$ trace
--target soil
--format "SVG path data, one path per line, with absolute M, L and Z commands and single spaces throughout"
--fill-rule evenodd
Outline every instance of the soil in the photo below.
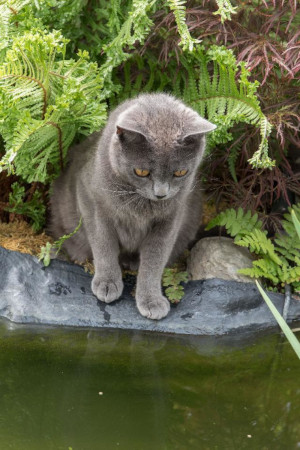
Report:
M 16 220 L 9 223 L 0 222 L 0 246 L 1 246 L 9 250 L 18 251 L 22 253 L 27 253 L 38 257 L 42 246 L 46 245 L 48 241 L 52 242 L 52 237 L 47 236 L 45 232 L 39 233 L 35 233 L 32 228 L 28 223 L 23 220 Z

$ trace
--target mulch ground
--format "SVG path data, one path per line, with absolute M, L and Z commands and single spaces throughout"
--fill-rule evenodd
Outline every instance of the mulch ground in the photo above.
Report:
M 8 223 L 0 222 L 0 246 L 1 246 L 9 250 L 18 251 L 22 253 L 27 253 L 38 257 L 42 246 L 46 245 L 47 241 L 52 241 L 51 237 L 47 236 L 45 232 L 39 233 L 35 233 L 30 225 L 26 221 L 17 221 L 12 222 Z

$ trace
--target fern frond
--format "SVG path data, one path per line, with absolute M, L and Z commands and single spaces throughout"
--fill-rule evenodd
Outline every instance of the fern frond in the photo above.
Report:
M 194 48 L 194 45 L 200 43 L 201 41 L 191 37 L 189 30 L 186 24 L 185 10 L 186 10 L 185 6 L 186 2 L 185 0 L 167 0 L 168 5 L 173 12 L 177 26 L 178 32 L 181 38 L 180 44 L 185 52 L 185 50 L 192 52 Z
M 44 266 L 48 266 L 50 264 L 51 258 L 51 251 L 55 251 L 55 255 L 57 256 L 61 250 L 62 247 L 65 241 L 73 236 L 77 233 L 80 228 L 82 224 L 82 218 L 81 216 L 78 224 L 74 230 L 70 233 L 61 237 L 56 241 L 53 243 L 47 242 L 46 245 L 41 247 L 41 250 L 38 259 L 43 262 Z
M 240 208 L 237 210 L 229 209 L 221 213 L 216 217 L 210 221 L 206 229 L 210 229 L 217 225 L 225 226 L 228 233 L 235 238 L 235 244 L 248 248 L 253 253 L 257 254 L 260 258 L 254 261 L 252 268 L 241 269 L 239 272 L 245 275 L 255 278 L 263 277 L 271 281 L 275 284 L 279 283 L 283 284 L 291 284 L 294 289 L 298 289 L 300 285 L 300 240 L 292 216 L 292 210 L 297 220 L 300 220 L 300 203 L 289 209 L 289 213 L 284 215 L 282 223 L 285 233 L 277 233 L 273 242 L 267 236 L 265 231 L 261 230 L 262 224 L 257 218 L 257 213 L 253 217 L 250 211 L 245 212 Z
M 227 160 L 229 170 L 232 177 L 235 182 L 238 183 L 236 172 L 236 168 L 235 167 L 238 156 L 241 149 L 242 143 L 242 141 L 238 139 L 235 143 L 234 145 L 231 145 L 229 154 Z
M 110 5 L 110 11 L 108 23 L 108 27 L 112 35 L 120 33 L 119 32 L 121 27 L 119 15 L 121 12 L 121 0 L 111 0 Z
M 274 246 L 272 242 L 266 235 L 266 233 L 256 228 L 255 230 L 248 234 L 244 236 L 240 239 L 235 241 L 236 244 L 245 247 L 249 248 L 250 252 L 255 253 L 259 255 L 264 254 L 268 256 L 273 261 L 278 265 L 282 265 L 282 261 L 276 253 Z
M 31 3 L 32 0 L 0 0 L 0 61 L 2 60 L 6 52 L 6 49 L 8 49 L 13 35 L 15 30 L 11 25 L 12 20 L 14 16 L 18 14 L 21 9 L 25 6 Z
M 269 258 L 263 258 L 253 261 L 253 268 L 247 268 L 239 269 L 237 272 L 250 277 L 258 279 L 263 278 L 269 279 L 271 281 L 275 284 L 279 283 L 280 279 L 278 276 L 278 266 L 274 261 Z
M 260 127 L 261 141 L 258 149 L 248 161 L 254 168 L 271 168 L 275 166 L 276 162 L 273 160 L 271 160 L 268 154 L 268 138 L 271 132 L 272 128 L 266 117 L 260 117 Z
M 300 280 L 300 259 L 296 258 L 295 262 L 298 264 L 295 266 L 284 265 L 278 270 L 280 278 L 280 280 L 284 283 L 288 284 L 292 284 L 295 282 L 299 282 Z
M 261 109 L 256 94 L 258 82 L 249 82 L 249 72 L 243 63 L 237 63 L 232 51 L 222 46 L 211 46 L 206 52 L 202 46 L 198 45 L 188 60 L 181 56 L 181 61 L 188 74 L 187 81 L 184 79 L 182 83 L 181 95 L 200 115 L 204 116 L 217 125 L 217 129 L 208 138 L 208 147 L 229 142 L 233 137 L 229 130 L 235 123 L 242 122 L 250 124 L 260 128 L 261 140 L 259 148 L 253 156 L 251 162 L 254 167 L 272 168 L 275 163 L 268 157 L 268 137 L 272 128 Z M 239 78 L 236 82 L 236 73 L 240 70 Z
M 282 224 L 284 231 L 276 234 L 275 238 L 276 248 L 277 252 L 283 255 L 287 259 L 295 263 L 297 259 L 300 255 L 300 239 L 298 235 L 297 231 L 292 219 L 291 213 L 292 209 L 289 208 L 289 213 L 284 214 L 284 219 L 282 220 Z M 299 221 L 300 218 L 300 205 L 293 205 L 293 211 Z
M 31 200 L 24 202 L 25 192 L 25 188 L 21 186 L 16 182 L 12 184 L 12 191 L 9 195 L 9 205 L 6 209 L 7 211 L 22 215 L 28 217 L 32 223 L 32 227 L 34 231 L 39 231 L 44 227 L 45 223 L 45 217 L 46 207 L 44 203 L 41 198 L 41 193 L 36 190 L 33 194 Z
M 28 181 L 38 181 L 45 182 L 53 178 L 63 166 L 63 162 L 68 148 L 77 132 L 86 135 L 100 128 L 106 118 L 105 105 L 100 102 L 102 83 L 97 65 L 88 61 L 88 52 L 79 52 L 77 61 L 64 59 L 65 55 L 67 40 L 57 31 L 50 33 L 38 30 L 34 32 L 26 32 L 20 37 L 14 37 L 11 50 L 7 51 L 6 61 L 0 68 L 0 94 L 2 101 L 0 105 L 0 131 L 6 143 L 6 154 L 0 162 L 0 170 L 14 171 Z
M 237 7 L 233 7 L 230 1 L 228 0 L 216 0 L 217 6 L 218 4 L 218 10 L 212 14 L 216 15 L 220 15 L 221 17 L 221 23 L 223 23 L 227 20 L 231 20 L 231 14 L 236 14 L 236 11 Z
M 290 210 L 291 216 L 292 221 L 297 234 L 300 241 L 300 206 L 299 204 L 299 209 L 296 204 L 295 207 L 295 208 Z
M 262 226 L 262 222 L 258 218 L 257 214 L 252 215 L 250 211 L 244 212 L 242 208 L 239 208 L 237 211 L 233 209 L 228 209 L 222 212 L 209 222 L 205 230 L 209 230 L 216 226 L 225 226 L 226 230 L 230 236 L 234 237 L 238 240 L 242 238 L 243 236 L 248 234 L 257 229 L 260 230 Z
M 112 72 L 114 68 L 118 66 L 123 62 L 127 60 L 130 55 L 123 49 L 133 49 L 136 42 L 143 43 L 153 24 L 152 20 L 148 17 L 148 13 L 156 2 L 156 0 L 147 1 L 143 0 L 133 0 L 131 9 L 128 14 L 127 18 L 121 27 L 116 37 L 108 44 L 103 46 L 102 50 L 107 58 L 100 68 L 100 74 L 104 81 L 103 98 L 108 97 L 110 94 L 119 89 L 112 83 Z
M 9 25 L 10 17 L 12 13 L 8 6 L 6 5 L 0 4 L 0 34 L 1 38 L 0 47 L 0 52 L 4 50 L 8 45 L 9 41 L 9 35 L 10 29 Z

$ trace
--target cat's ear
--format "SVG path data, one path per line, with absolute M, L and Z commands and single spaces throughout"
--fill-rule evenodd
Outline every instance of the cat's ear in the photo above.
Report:
M 204 135 L 216 129 L 216 125 L 215 125 L 207 120 L 199 116 L 198 116 L 196 120 L 192 121 L 187 128 L 185 133 L 183 137 L 191 136 L 196 135 Z
M 189 146 L 197 143 L 208 133 L 216 129 L 216 125 L 213 124 L 207 120 L 199 116 L 198 115 L 197 119 L 190 123 L 189 126 L 185 132 L 181 139 L 181 142 L 185 145 Z
M 141 143 L 145 141 L 146 139 L 144 135 L 140 132 L 134 129 L 124 128 L 126 127 L 122 126 L 117 125 L 116 128 L 116 134 L 120 140 L 121 142 L 128 143 Z

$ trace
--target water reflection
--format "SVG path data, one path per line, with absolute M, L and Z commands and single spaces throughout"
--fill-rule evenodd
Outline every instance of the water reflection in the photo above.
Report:
M 121 448 L 126 450 L 245 449 L 296 449 L 300 442 L 299 363 L 286 341 L 279 336 L 263 337 L 245 347 L 238 335 L 235 340 L 215 338 L 180 337 L 116 330 L 67 330 L 11 325 L 4 321 L 0 327 L 0 401 L 0 449 L 32 450 L 39 449 L 107 450 Z

